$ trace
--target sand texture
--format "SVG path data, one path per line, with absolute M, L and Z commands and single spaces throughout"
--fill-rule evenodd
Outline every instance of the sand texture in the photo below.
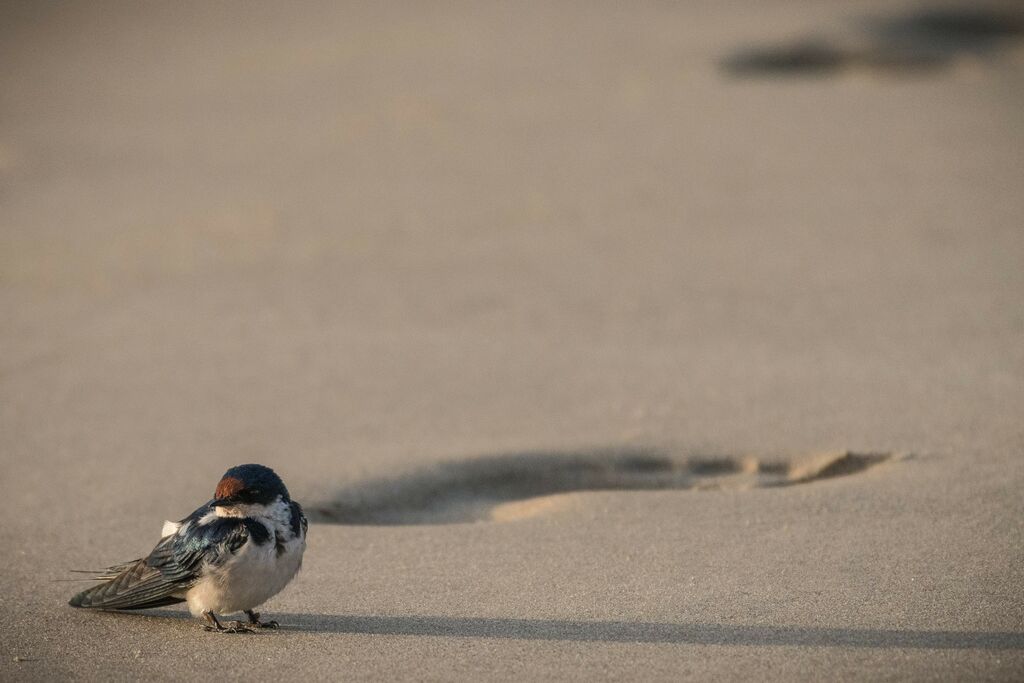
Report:
M 1018 5 L 988 5 L 968 16 L 906 2 L 735 2 L 653 3 L 3 3 L 0 12 L 0 534 L 0 680 L 19 680 L 1020 680 L 1024 679 L 1024 29 Z M 208 634 L 180 608 L 121 615 L 71 609 L 72 570 L 101 567 L 148 553 L 164 520 L 181 518 L 209 497 L 225 468 L 249 461 L 274 466 L 312 516 L 305 565 L 297 581 L 261 610 L 284 628 L 248 636 Z

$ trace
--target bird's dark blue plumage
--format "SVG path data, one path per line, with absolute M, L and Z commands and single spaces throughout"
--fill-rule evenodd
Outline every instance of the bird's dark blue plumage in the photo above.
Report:
M 298 536 L 301 532 L 304 536 L 308 527 L 308 523 L 306 518 L 299 503 L 292 501 L 290 503 L 290 527 L 293 535 Z
M 203 562 L 216 565 L 238 550 L 249 540 L 260 546 L 269 541 L 270 535 L 266 527 L 253 519 L 232 517 L 218 517 L 205 524 L 200 523 L 201 518 L 210 512 L 210 506 L 199 510 L 182 522 L 182 528 L 180 532 L 161 541 L 146 559 L 147 565 L 159 570 L 170 582 L 187 583 L 197 578 Z
M 230 468 L 224 475 L 215 493 L 216 498 L 238 496 L 242 502 L 251 503 L 268 503 L 280 496 L 282 500 L 289 501 L 290 497 L 286 486 L 277 474 L 271 469 L 262 465 L 254 464 L 246 464 Z

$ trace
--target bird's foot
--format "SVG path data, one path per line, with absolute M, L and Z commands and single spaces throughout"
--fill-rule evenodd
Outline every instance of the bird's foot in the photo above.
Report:
M 203 615 L 207 622 L 203 629 L 208 632 L 229 633 L 254 633 L 253 629 L 238 621 L 234 621 L 226 626 L 221 623 L 213 612 L 205 612 Z
M 249 620 L 249 626 L 260 629 L 271 629 L 269 630 L 279 629 L 279 624 L 276 620 L 271 620 L 264 622 L 260 622 L 260 614 L 248 609 L 246 612 Z
M 204 625 L 204 631 L 210 632 L 227 633 L 255 633 L 254 629 L 253 629 L 239 621 L 234 621 L 226 625 L 216 625 L 218 626 L 208 625 Z
M 236 620 L 231 623 L 226 632 L 233 633 L 255 633 L 254 629 L 240 621 Z

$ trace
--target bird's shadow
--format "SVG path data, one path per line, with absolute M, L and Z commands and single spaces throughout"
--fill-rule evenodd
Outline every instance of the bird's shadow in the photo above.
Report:
M 670 623 L 664 622 L 576 620 L 438 616 L 388 616 L 276 613 L 266 615 L 280 622 L 282 632 L 333 633 L 337 634 L 528 640 L 574 642 L 645 643 L 770 647 L 851 647 L 858 648 L 960 650 L 971 649 L 994 650 L 1024 650 L 1024 632 L 923 630 L 720 624 L 693 622 Z M 149 616 L 188 618 L 184 612 L 146 611 Z

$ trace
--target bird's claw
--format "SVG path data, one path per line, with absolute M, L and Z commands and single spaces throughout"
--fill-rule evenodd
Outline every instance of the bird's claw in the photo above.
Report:
M 238 621 L 236 621 L 227 626 L 217 625 L 219 626 L 207 625 L 204 626 L 204 631 L 208 632 L 229 633 L 254 633 L 254 630 Z

